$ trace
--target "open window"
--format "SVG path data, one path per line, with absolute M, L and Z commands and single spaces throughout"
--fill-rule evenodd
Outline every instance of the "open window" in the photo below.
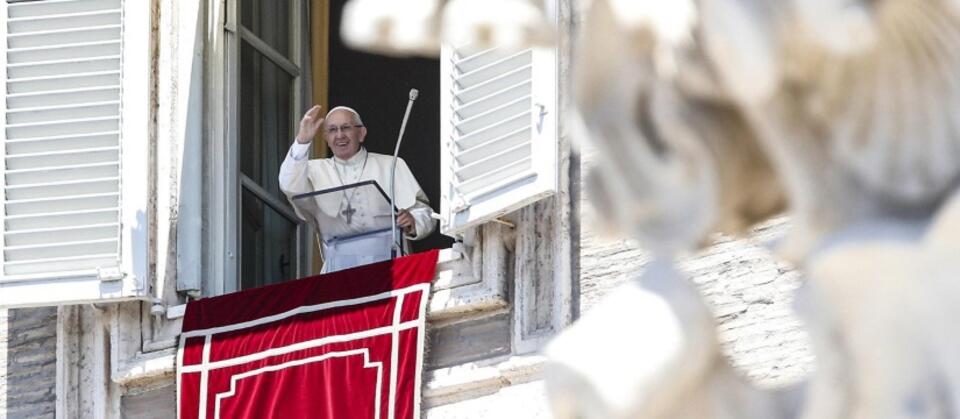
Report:
M 390 57 L 347 49 L 339 37 L 340 18 L 346 0 L 292 0 L 280 6 L 266 0 L 231 0 L 225 10 L 223 71 L 227 100 L 223 152 L 227 164 L 211 161 L 212 173 L 226 172 L 221 195 L 215 195 L 209 204 L 211 217 L 222 209 L 227 215 L 223 230 L 213 238 L 225 244 L 210 253 L 227 267 L 219 273 L 224 285 L 215 294 L 316 273 L 320 261 L 302 251 L 315 252 L 314 233 L 296 219 L 276 185 L 276 172 L 293 138 L 301 113 L 315 102 L 329 107 L 346 104 L 360 111 L 369 132 L 365 146 L 372 152 L 392 154 L 411 87 L 420 90 L 400 151 L 441 218 L 441 229 L 427 240 L 414 243 L 414 251 L 451 247 L 454 238 L 466 241 L 464 252 L 508 263 L 503 249 L 479 251 L 482 241 L 497 249 L 495 237 L 484 238 L 482 224 L 556 193 L 558 180 L 557 95 L 556 52 L 549 49 L 530 49 L 513 52 L 444 47 L 440 59 Z M 453 299 L 483 303 L 491 307 L 505 304 L 504 268 L 487 262 L 488 275 L 467 265 L 442 286 Z M 316 139 L 314 157 L 325 157 L 322 141 Z M 479 307 L 450 304 L 461 312 Z M 225 197 L 221 208 L 216 196 Z M 308 22 L 294 16 L 311 16 Z M 216 122 L 216 112 L 207 115 Z
M 6 43 L 0 46 L 0 80 L 5 93 L 0 118 L 0 143 L 2 182 L 2 258 L 0 262 L 0 305 L 45 305 L 139 298 L 147 294 L 147 234 L 148 173 L 143 164 L 148 161 L 149 127 L 149 85 L 143 78 L 150 73 L 150 2 L 111 0 L 4 2 L 0 3 L 0 27 Z

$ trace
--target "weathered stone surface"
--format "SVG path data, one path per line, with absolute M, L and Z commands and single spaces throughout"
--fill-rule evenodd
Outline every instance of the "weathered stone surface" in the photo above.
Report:
M 510 354 L 510 312 L 504 312 L 490 316 L 431 328 L 428 333 L 428 350 L 426 360 L 426 368 L 442 368 L 477 360 Z
M 7 367 L 8 335 L 8 328 L 7 324 L 8 320 L 8 309 L 0 309 L 0 419 L 6 418 L 7 394 Z
M 23 418 L 51 418 L 55 416 L 56 358 L 56 322 L 57 311 L 55 307 L 27 309 L 0 310 L 0 418 L 6 419 Z
M 458 403 L 435 407 L 426 411 L 425 418 L 430 419 L 516 418 L 533 419 L 546 419 L 551 417 L 546 400 L 546 392 L 542 381 L 528 383 L 507 387 L 494 394 Z
M 749 238 L 737 239 L 721 236 L 714 237 L 711 245 L 702 251 L 683 260 L 680 265 L 691 277 L 710 305 L 719 323 L 719 337 L 724 353 L 737 369 L 760 386 L 779 386 L 794 382 L 807 375 L 812 369 L 813 357 L 808 336 L 791 308 L 794 290 L 801 284 L 798 274 L 774 258 L 767 246 L 782 235 L 789 221 L 785 219 L 777 219 L 754 229 Z M 649 259 L 636 241 L 605 236 L 597 233 L 595 213 L 588 203 L 589 191 L 585 191 L 582 208 L 581 275 L 581 309 L 585 313 L 616 286 L 640 274 Z M 591 165 L 599 164 L 591 149 L 582 147 L 584 167 L 583 174 L 587 176 Z
M 176 417 L 176 385 L 172 385 L 137 393 L 124 395 L 121 400 L 121 410 L 124 418 L 137 419 L 164 419 Z

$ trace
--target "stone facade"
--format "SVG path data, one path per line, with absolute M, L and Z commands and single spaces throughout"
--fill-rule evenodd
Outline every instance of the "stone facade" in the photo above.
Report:
M 777 219 L 756 228 L 748 238 L 737 239 L 715 236 L 711 245 L 696 254 L 688 256 L 679 266 L 689 275 L 711 305 L 718 322 L 719 336 L 724 353 L 743 374 L 759 385 L 778 386 L 796 382 L 812 369 L 813 356 L 808 337 L 792 310 L 793 292 L 801 283 L 797 273 L 775 259 L 768 248 L 783 234 L 788 222 L 784 219 Z M 635 240 L 616 238 L 598 231 L 599 224 L 588 202 L 588 190 L 584 195 L 581 210 L 582 229 L 580 258 L 581 270 L 580 286 L 582 311 L 586 312 L 607 294 L 614 291 L 618 285 L 639 275 L 649 259 Z M 592 165 L 598 164 L 590 148 L 583 148 L 583 175 L 587 176 Z
M 6 415 L 7 405 L 7 374 L 7 361 L 8 343 L 9 339 L 8 334 L 8 309 L 0 309 L 0 419 L 4 419 L 8 416 Z
M 30 309 L 0 310 L 0 418 L 10 419 L 21 418 L 55 418 L 56 394 L 56 339 L 57 310 L 54 306 Z

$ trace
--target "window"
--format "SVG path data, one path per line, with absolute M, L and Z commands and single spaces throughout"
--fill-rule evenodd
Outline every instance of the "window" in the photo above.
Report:
M 0 3 L 4 40 L 0 62 L 5 99 L 0 117 L 2 153 L 3 197 L 2 274 L 0 278 L 0 305 L 32 305 L 72 303 L 141 297 L 147 292 L 147 206 L 148 95 L 150 4 L 117 0 L 82 0 L 73 2 L 51 1 Z
M 302 55 L 300 20 L 305 9 L 303 1 L 241 0 L 235 2 L 236 31 L 232 39 L 238 44 L 227 57 L 228 62 L 236 62 L 237 77 L 228 98 L 235 112 L 227 116 L 236 130 L 230 141 L 237 141 L 235 170 L 230 170 L 228 176 L 237 176 L 238 233 L 239 261 L 239 289 L 250 288 L 308 275 L 312 231 L 296 215 L 278 185 L 277 174 L 295 133 L 295 128 L 303 101 L 304 70 L 300 64 Z

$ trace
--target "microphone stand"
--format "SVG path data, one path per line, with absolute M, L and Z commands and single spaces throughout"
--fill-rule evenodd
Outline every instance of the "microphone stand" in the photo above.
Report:
M 399 150 L 405 130 L 408 119 L 414 102 L 418 96 L 418 90 L 414 88 L 410 90 L 408 103 L 405 112 L 400 129 L 398 138 L 393 156 L 392 166 L 390 180 L 390 201 L 392 216 L 391 232 L 393 244 L 391 252 L 394 258 L 402 254 L 402 238 L 398 239 L 396 231 L 398 211 L 395 202 L 395 185 L 396 169 Z

